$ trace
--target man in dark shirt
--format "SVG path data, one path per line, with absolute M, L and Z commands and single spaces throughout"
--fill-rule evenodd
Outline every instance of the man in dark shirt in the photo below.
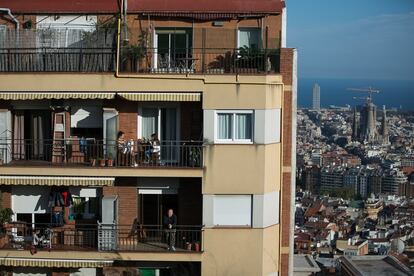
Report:
M 174 214 L 173 209 L 169 209 L 167 215 L 163 218 L 165 232 L 168 246 L 168 250 L 176 251 L 175 250 L 176 230 L 177 220 L 177 216 Z

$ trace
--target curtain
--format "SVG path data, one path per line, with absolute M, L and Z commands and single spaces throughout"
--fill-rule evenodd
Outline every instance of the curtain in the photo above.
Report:
M 234 138 L 241 140 L 251 140 L 252 138 L 252 115 L 250 114 L 236 114 L 236 137 Z
M 232 139 L 232 114 L 218 114 L 218 139 Z
M 42 115 L 38 114 L 33 114 L 32 119 L 32 129 L 31 136 L 32 134 L 33 152 L 34 158 L 37 158 L 42 159 L 44 156 L 44 148 L 45 144 L 44 138 L 45 140 L 44 133 L 44 121 Z
M 13 140 L 13 159 L 16 160 L 25 159 L 24 131 L 24 115 L 23 111 L 16 111 L 14 115 L 14 119 Z
M 161 159 L 170 162 L 177 161 L 179 157 L 178 151 L 177 132 L 177 108 L 162 108 L 161 111 L 161 141 L 163 146 L 161 148 Z
M 154 133 L 158 135 L 158 108 L 143 108 L 141 117 L 142 117 L 141 137 L 146 139 L 150 139 L 152 134 Z
M 260 35 L 260 29 L 240 29 L 238 35 L 239 33 L 239 47 L 246 47 L 259 49 Z

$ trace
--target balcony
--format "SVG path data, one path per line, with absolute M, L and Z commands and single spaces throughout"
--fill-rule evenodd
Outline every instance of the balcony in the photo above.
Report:
M 183 37 L 178 34 L 169 34 L 169 43 L 165 44 L 165 34 L 155 35 L 164 43 L 150 45 L 150 41 L 155 40 L 148 35 L 143 38 L 143 34 L 137 37 L 140 31 L 136 29 L 131 30 L 131 44 L 120 47 L 118 54 L 116 40 L 117 29 L 110 28 L 84 31 L 80 30 L 47 29 L 27 30 L 7 30 L 4 34 L 4 39 L 0 41 L 0 72 L 88 72 L 92 73 L 101 72 L 115 72 L 117 67 L 117 58 L 119 54 L 119 62 L 118 67 L 121 73 L 158 74 L 271 74 L 279 72 L 280 54 L 278 48 L 240 47 L 232 42 L 218 45 L 224 45 L 228 48 L 201 47 L 203 41 L 211 40 L 209 45 L 216 45 L 211 43 L 219 37 L 234 35 L 235 30 L 229 30 L 218 35 L 210 31 L 211 36 L 194 35 L 187 32 L 185 39 L 186 43 L 182 44 Z M 188 41 L 198 42 L 193 45 Z M 181 49 L 178 45 L 183 45 Z
M 116 58 L 115 50 L 108 48 L 16 48 L 0 48 L 0 72 L 115 72 Z
M 202 252 L 202 226 L 177 226 L 175 230 L 175 245 L 176 251 L 168 251 L 167 231 L 160 225 L 141 225 L 137 227 L 133 226 L 109 225 L 73 225 L 57 226 L 42 224 L 33 225 L 19 222 L 11 222 L 5 230 L 5 234 L 1 239 L 1 245 L 0 250 L 30 250 L 36 233 L 38 240 L 37 250 L 62 251 L 90 251 L 113 252 L 121 251 L 134 252 Z
M 202 142 L 196 141 L 161 141 L 159 147 L 153 148 L 148 141 L 138 140 L 130 140 L 121 146 L 116 141 L 75 138 L 72 139 L 56 140 L 33 140 L 29 139 L 19 140 L 0 140 L 0 166 L 10 166 L 14 167 L 23 166 L 56 166 L 79 167 L 114 168 L 202 168 Z
M 155 74 L 266 74 L 279 72 L 279 51 L 276 49 L 259 49 L 239 48 L 241 49 L 232 48 L 147 48 L 139 50 L 135 48 L 125 47 L 121 51 L 121 72 L 132 73 Z

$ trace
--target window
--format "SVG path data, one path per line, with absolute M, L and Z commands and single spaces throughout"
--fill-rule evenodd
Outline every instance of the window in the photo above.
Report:
M 168 68 L 181 67 L 185 65 L 186 59 L 190 57 L 191 53 L 190 49 L 192 48 L 192 33 L 191 29 L 181 28 L 178 29 L 174 28 L 160 28 L 155 30 L 154 43 L 154 48 L 156 49 L 156 53 L 154 62 L 155 68 Z
M 227 143 L 225 142 L 236 143 L 253 143 L 253 111 L 236 111 L 232 112 L 228 111 L 221 111 L 217 112 L 216 121 L 216 142 Z
M 213 224 L 216 226 L 251 226 L 252 222 L 252 195 L 214 195 L 214 203 Z
M 258 28 L 240 28 L 238 32 L 238 46 L 239 48 L 244 47 L 258 49 L 261 47 L 261 30 Z

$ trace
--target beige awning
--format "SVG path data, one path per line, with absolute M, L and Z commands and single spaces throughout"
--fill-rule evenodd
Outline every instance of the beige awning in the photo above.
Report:
M 0 175 L 0 185 L 29 185 L 52 186 L 89 186 L 93 187 L 98 186 L 113 186 L 115 178 L 109 177 L 71 177 L 33 176 L 18 176 Z
M 201 93 L 183 92 L 172 92 L 168 93 L 150 92 L 127 92 L 123 93 L 118 93 L 119 96 L 125 99 L 132 101 L 157 101 L 178 102 L 196 102 L 201 101 Z
M 33 258 L 13 258 L 5 257 L 0 259 L 0 266 L 26 267 L 46 267 L 69 268 L 94 268 L 112 266 L 113 262 L 112 260 L 84 260 L 62 259 L 45 259 L 37 258 L 39 259 Z
M 112 99 L 115 97 L 115 93 L 102 92 L 42 92 L 0 92 L 0 99 L 5 100 L 31 100 L 54 99 Z

